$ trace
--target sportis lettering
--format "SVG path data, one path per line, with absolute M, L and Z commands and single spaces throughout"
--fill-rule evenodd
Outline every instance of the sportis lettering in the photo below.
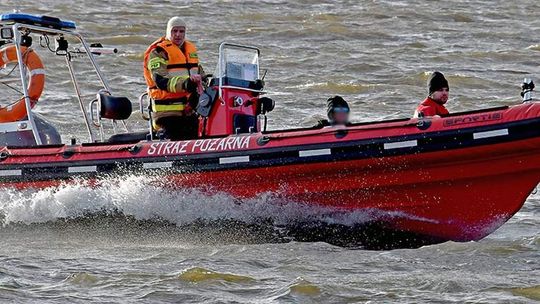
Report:
M 449 127 L 459 125 L 476 123 L 481 122 L 500 120 L 503 118 L 503 114 L 500 112 L 496 113 L 489 113 L 470 116 L 464 117 L 449 118 L 445 119 L 443 124 L 445 127 Z
M 211 139 L 203 139 L 186 141 L 166 142 L 162 142 L 152 143 L 148 149 L 147 154 L 150 155 L 170 155 L 190 153 L 211 152 L 216 152 L 247 149 L 250 147 L 250 137 L 248 136 L 243 137 L 235 136 L 236 137 L 231 137 Z

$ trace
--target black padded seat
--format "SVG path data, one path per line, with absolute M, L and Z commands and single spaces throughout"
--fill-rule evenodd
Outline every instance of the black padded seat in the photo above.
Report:
M 141 131 L 143 132 L 136 132 L 124 133 L 116 134 L 110 137 L 108 140 L 109 143 L 135 143 L 146 140 L 150 132 L 146 131 Z
M 101 118 L 104 118 L 118 120 L 124 120 L 129 118 L 132 112 L 132 103 L 128 98 L 124 97 L 119 97 L 113 96 L 103 93 L 99 93 L 100 108 L 101 110 L 99 114 Z

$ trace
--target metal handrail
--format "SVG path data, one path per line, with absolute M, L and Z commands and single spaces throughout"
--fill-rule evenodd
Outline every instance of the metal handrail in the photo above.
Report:
M 37 145 L 41 145 L 42 143 L 41 138 L 38 132 L 31 108 L 31 102 L 28 91 L 26 74 L 26 70 L 24 65 L 23 56 L 20 44 L 21 42 L 21 34 L 18 29 L 18 25 L 16 22 L 12 27 L 14 34 L 14 40 L 16 49 L 19 68 L 24 96 L 26 110 L 27 114 L 27 118 L 30 124 L 31 129 L 35 140 Z
M 150 114 L 146 115 L 147 110 L 146 112 L 145 110 L 144 101 L 145 98 L 148 98 L 148 92 L 145 92 L 139 96 L 139 108 L 142 118 L 147 121 L 150 120 Z M 148 109 L 148 107 L 145 108 Z
M 263 90 L 258 90 L 247 88 L 235 86 L 225 85 L 226 86 L 222 86 L 222 88 L 226 88 L 233 89 L 242 90 L 252 92 L 263 94 L 265 94 L 268 92 Z
M 151 102 L 148 91 L 146 91 L 139 96 L 139 107 L 141 115 L 144 120 L 148 121 L 148 125 L 150 137 L 149 139 L 152 141 L 154 139 L 152 117 L 152 112 L 150 106 Z M 149 102 L 148 106 L 145 107 L 144 99 L 148 99 Z M 146 107 L 147 111 L 144 111 Z

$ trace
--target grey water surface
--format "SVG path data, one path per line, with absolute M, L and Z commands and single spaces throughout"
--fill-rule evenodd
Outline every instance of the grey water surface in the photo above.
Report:
M 188 189 L 174 193 L 154 186 L 151 177 L 128 176 L 90 185 L 84 182 L 39 190 L 1 190 L 0 198 L 0 303 L 441 303 L 531 303 L 540 302 L 540 194 L 531 194 L 521 211 L 490 236 L 480 242 L 439 244 L 413 249 L 374 251 L 332 245 L 326 242 L 299 242 L 289 239 L 279 226 L 293 220 L 314 218 L 321 221 L 339 221 L 350 226 L 364 219 L 360 213 L 333 219 L 294 203 L 277 201 L 270 195 L 240 202 L 225 195 L 210 196 Z M 337 94 L 351 102 L 354 122 L 410 117 L 417 103 L 426 97 L 426 80 L 431 71 L 440 70 L 449 78 L 451 96 L 448 106 L 451 111 L 472 110 L 520 103 L 519 85 L 525 76 L 540 79 L 540 1 L 460 1 L 276 1 L 127 1 L 1 0 L 0 12 L 21 12 L 49 15 L 75 21 L 80 32 L 90 41 L 120 49 L 117 55 L 102 55 L 97 58 L 115 94 L 128 96 L 135 103 L 145 88 L 142 72 L 143 52 L 149 44 L 164 33 L 168 18 L 177 15 L 184 17 L 189 26 L 187 38 L 197 43 L 201 60 L 209 73 L 215 69 L 219 42 L 228 41 L 258 46 L 262 52 L 261 65 L 268 70 L 266 81 L 269 96 L 276 100 L 276 110 L 270 114 L 270 127 L 274 129 L 312 125 L 325 114 L 325 99 Z M 34 46 L 44 60 L 47 73 L 46 91 L 35 110 L 58 126 L 65 142 L 73 137 L 88 140 L 63 60 L 49 53 L 34 41 Z M 91 100 L 99 86 L 84 60 L 76 58 L 75 62 L 86 102 Z M 128 125 L 141 130 L 147 125 L 135 112 Z M 7 87 L 0 87 L 3 100 L 12 93 Z

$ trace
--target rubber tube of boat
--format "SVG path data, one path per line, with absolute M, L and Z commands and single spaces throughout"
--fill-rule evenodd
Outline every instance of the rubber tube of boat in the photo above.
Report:
M 94 54 L 96 55 L 109 54 L 114 54 L 118 53 L 118 49 L 116 48 L 98 47 L 90 47 L 90 51 Z

